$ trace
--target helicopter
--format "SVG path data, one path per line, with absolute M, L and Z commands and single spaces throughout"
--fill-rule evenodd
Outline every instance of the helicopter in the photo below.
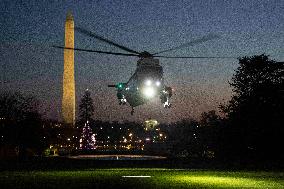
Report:
M 158 58 L 169 58 L 174 59 L 178 58 L 193 59 L 227 58 L 231 57 L 213 57 L 181 56 L 163 56 L 159 54 L 179 49 L 198 44 L 214 39 L 219 38 L 219 35 L 210 34 L 206 36 L 196 39 L 173 48 L 168 49 L 164 50 L 154 53 L 150 53 L 147 51 L 139 52 L 105 38 L 95 33 L 80 27 L 75 27 L 75 31 L 76 31 L 86 36 L 91 37 L 127 52 L 127 53 L 114 52 L 94 50 L 89 49 L 73 48 L 64 47 L 60 46 L 52 46 L 54 47 L 64 49 L 71 49 L 76 51 L 80 51 L 97 53 L 114 55 L 121 56 L 131 56 L 138 57 L 137 66 L 135 71 L 132 75 L 128 81 L 115 84 L 108 85 L 108 87 L 112 87 L 116 89 L 117 93 L 117 97 L 119 105 L 125 105 L 128 103 L 131 107 L 131 115 L 135 114 L 134 113 L 134 107 L 136 107 L 145 104 L 154 98 L 158 96 L 165 109 L 166 108 L 171 108 L 171 98 L 173 94 L 173 90 L 172 87 L 166 85 L 163 76 L 163 68 L 160 64 Z

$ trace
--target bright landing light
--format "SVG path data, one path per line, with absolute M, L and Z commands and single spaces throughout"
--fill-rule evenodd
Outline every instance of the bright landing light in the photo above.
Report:
M 160 81 L 156 81 L 156 86 L 158 86 L 159 87 L 161 83 Z
M 143 93 L 147 98 L 151 98 L 155 96 L 155 92 L 156 92 L 154 88 L 152 87 L 146 87 L 143 89 Z
M 151 86 L 152 82 L 151 80 L 146 80 L 145 83 L 146 86 Z

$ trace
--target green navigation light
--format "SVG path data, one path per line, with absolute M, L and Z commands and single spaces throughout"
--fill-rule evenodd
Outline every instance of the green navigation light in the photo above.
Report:
M 124 86 L 124 84 L 123 83 L 119 83 L 116 85 L 118 89 L 122 89 Z

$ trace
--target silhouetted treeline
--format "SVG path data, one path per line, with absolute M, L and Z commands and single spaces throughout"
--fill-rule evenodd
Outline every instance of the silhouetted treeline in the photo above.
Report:
M 188 156 L 192 155 L 200 157 L 209 156 L 213 156 L 219 159 L 226 160 L 284 160 L 284 155 L 283 146 L 282 146 L 284 134 L 284 64 L 271 60 L 267 55 L 259 55 L 261 56 L 245 57 L 239 59 L 239 66 L 230 83 L 233 88 L 233 95 L 231 100 L 226 104 L 220 105 L 220 111 L 226 116 L 223 118 L 217 116 L 215 112 L 211 111 L 203 113 L 200 121 L 190 120 L 178 122 L 172 125 L 174 129 L 170 134 L 173 139 L 177 143 L 173 149 L 177 152 L 184 152 Z
M 9 151 L 12 147 L 21 159 L 27 156 L 27 153 L 31 152 L 31 148 L 33 153 L 40 154 L 47 144 L 42 140 L 44 136 L 44 132 L 42 126 L 42 119 L 40 114 L 38 110 L 39 106 L 39 102 L 35 97 L 31 96 L 27 96 L 20 93 L 0 93 L 0 135 L 1 139 L 0 141 L 1 153 L 10 153 L 4 151 L 8 150 Z
M 192 119 L 182 120 L 178 122 L 167 125 L 168 130 L 169 140 L 173 145 L 170 150 L 172 155 L 176 157 L 195 158 L 216 158 L 220 147 L 219 142 L 220 138 L 221 130 L 224 124 L 224 120 L 219 116 L 213 110 L 208 112 L 203 113 L 200 120 L 196 120 Z
M 87 89 L 84 94 L 79 104 L 79 119 L 77 121 L 77 126 L 79 126 L 81 128 L 87 121 L 91 122 L 93 121 L 94 113 L 94 108 L 93 99 L 91 97 L 91 92 Z
M 223 105 L 221 108 L 227 117 L 227 125 L 223 132 L 224 132 L 222 150 L 224 155 L 237 158 L 270 159 L 284 159 L 282 147 L 284 132 L 284 64 L 271 60 L 268 56 L 260 55 L 261 56 L 245 57 L 239 59 L 239 66 L 230 84 L 233 88 L 234 95 L 227 105 Z

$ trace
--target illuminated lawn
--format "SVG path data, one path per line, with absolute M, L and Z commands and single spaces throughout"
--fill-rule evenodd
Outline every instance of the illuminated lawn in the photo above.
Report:
M 157 169 L 151 168 L 149 169 L 99 169 L 79 171 L 30 171 L 16 172 L 10 171 L 0 172 L 0 188 L 79 188 L 149 188 L 284 188 L 284 172 L 251 172 L 213 171 L 191 170 L 165 169 Z M 147 178 L 124 177 L 122 176 L 152 176 Z

